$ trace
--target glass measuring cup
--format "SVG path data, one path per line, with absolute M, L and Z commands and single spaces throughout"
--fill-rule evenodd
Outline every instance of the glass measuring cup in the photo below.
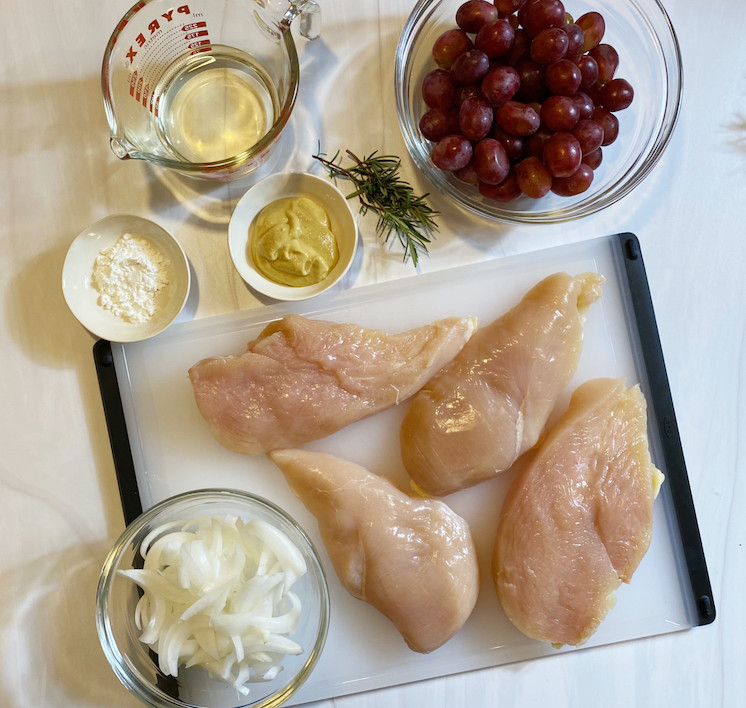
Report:
M 311 40 L 319 35 L 320 9 L 314 0 L 194 0 L 175 5 L 166 0 L 140 0 L 126 13 L 113 32 L 105 50 L 102 67 L 102 87 L 105 110 L 110 128 L 112 149 L 119 159 L 141 159 L 191 176 L 222 181 L 245 176 L 266 162 L 289 118 L 295 102 L 299 80 L 298 57 L 289 24 L 299 15 L 300 34 Z

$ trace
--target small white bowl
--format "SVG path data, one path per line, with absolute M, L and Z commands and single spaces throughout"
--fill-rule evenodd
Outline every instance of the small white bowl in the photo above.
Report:
M 180 244 L 163 228 L 151 221 L 132 215 L 121 214 L 106 217 L 88 227 L 75 238 L 68 251 L 62 271 L 62 287 L 64 296 L 69 308 L 82 325 L 96 336 L 115 342 L 132 342 L 147 339 L 165 330 L 181 312 L 189 294 L 191 277 L 187 258 Z M 99 304 L 99 294 L 92 282 L 94 262 L 101 251 L 114 245 L 121 236 L 126 233 L 145 239 L 170 261 L 168 274 L 169 282 L 157 295 L 157 308 L 153 316 L 145 323 L 130 323 L 114 314 Z
M 348 201 L 339 189 L 326 179 L 307 173 L 288 173 L 270 175 L 253 185 L 238 202 L 231 217 L 228 230 L 229 250 L 234 266 L 245 282 L 255 290 L 274 299 L 288 301 L 298 301 L 314 297 L 326 291 L 336 284 L 346 273 L 353 261 L 357 247 L 357 225 Z M 304 196 L 315 199 L 324 207 L 330 219 L 331 229 L 337 240 L 339 255 L 337 263 L 325 279 L 314 285 L 298 287 L 279 284 L 267 278 L 258 271 L 252 257 L 249 242 L 251 228 L 257 214 L 266 206 L 277 199 Z

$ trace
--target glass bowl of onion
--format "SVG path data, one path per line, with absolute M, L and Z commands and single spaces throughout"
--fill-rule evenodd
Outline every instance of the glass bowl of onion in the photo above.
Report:
M 146 704 L 158 708 L 233 708 L 278 706 L 288 700 L 305 681 L 317 663 L 325 642 L 329 619 L 329 596 L 325 575 L 316 550 L 304 531 L 288 514 L 268 500 L 237 490 L 205 489 L 176 495 L 151 507 L 130 524 L 112 548 L 103 567 L 97 591 L 97 629 L 103 650 L 116 675 L 130 692 Z
M 681 55 L 676 34 L 667 13 L 658 0 L 564 0 L 419 0 L 402 30 L 395 57 L 395 92 L 399 123 L 412 160 L 434 187 L 467 211 L 498 222 L 519 224 L 566 222 L 595 213 L 624 197 L 650 173 L 670 141 L 680 110 L 682 83 Z

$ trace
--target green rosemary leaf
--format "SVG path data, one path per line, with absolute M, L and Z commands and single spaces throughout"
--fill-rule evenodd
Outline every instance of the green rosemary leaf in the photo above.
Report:
M 360 205 L 360 213 L 364 215 L 370 210 L 377 214 L 376 232 L 387 244 L 393 237 L 397 238 L 403 250 L 404 262 L 411 258 L 414 267 L 418 265 L 420 256 L 428 254 L 428 246 L 437 228 L 435 217 L 438 213 L 431 208 L 427 202 L 428 194 L 415 196 L 414 189 L 398 175 L 401 164 L 400 158 L 390 155 L 379 155 L 375 152 L 361 159 L 347 149 L 346 154 L 352 163 L 348 168 L 341 165 L 342 158 L 338 150 L 331 159 L 319 150 L 313 157 L 326 167 L 332 179 L 345 179 L 350 181 L 355 189 L 347 195 L 347 199 L 358 198 Z

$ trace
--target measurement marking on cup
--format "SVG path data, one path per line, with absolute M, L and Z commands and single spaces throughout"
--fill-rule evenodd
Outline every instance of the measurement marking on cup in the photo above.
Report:
M 150 21 L 147 25 L 151 38 L 161 27 L 161 23 L 159 17 L 165 19 L 167 23 L 172 23 L 174 10 L 172 9 Z M 196 13 L 192 14 L 188 5 L 183 5 L 176 8 L 176 13 L 180 14 L 191 15 L 196 18 L 202 16 L 202 13 Z M 129 50 L 126 54 L 131 66 L 133 64 L 138 52 L 134 47 L 134 45 L 130 45 Z M 141 48 L 146 44 L 148 38 L 141 32 L 135 38 L 135 44 Z M 141 3 L 138 8 L 138 11 L 144 7 L 146 3 Z
M 161 44 L 152 45 L 147 42 L 157 37 L 159 42 L 171 38 L 171 44 L 185 47 L 185 51 L 194 54 L 210 51 L 212 46 L 206 21 L 202 20 L 174 26 L 164 34 L 164 30 L 160 25 L 157 19 L 148 24 L 152 36 L 147 39 L 141 32 L 136 39 L 136 44 L 145 48 L 145 54 L 140 64 L 147 63 L 149 49 L 152 56 L 152 46 L 157 47 Z M 136 68 L 130 76 L 130 95 L 139 103 L 157 117 L 160 96 L 156 96 L 156 88 L 151 89 L 151 85 L 156 83 L 161 78 L 140 74 Z M 162 15 L 167 21 L 171 22 L 174 10 Z M 136 53 L 131 49 L 127 55 L 132 63 Z M 177 12 L 188 12 L 188 6 L 182 6 Z M 146 78 L 153 80 L 145 83 Z

